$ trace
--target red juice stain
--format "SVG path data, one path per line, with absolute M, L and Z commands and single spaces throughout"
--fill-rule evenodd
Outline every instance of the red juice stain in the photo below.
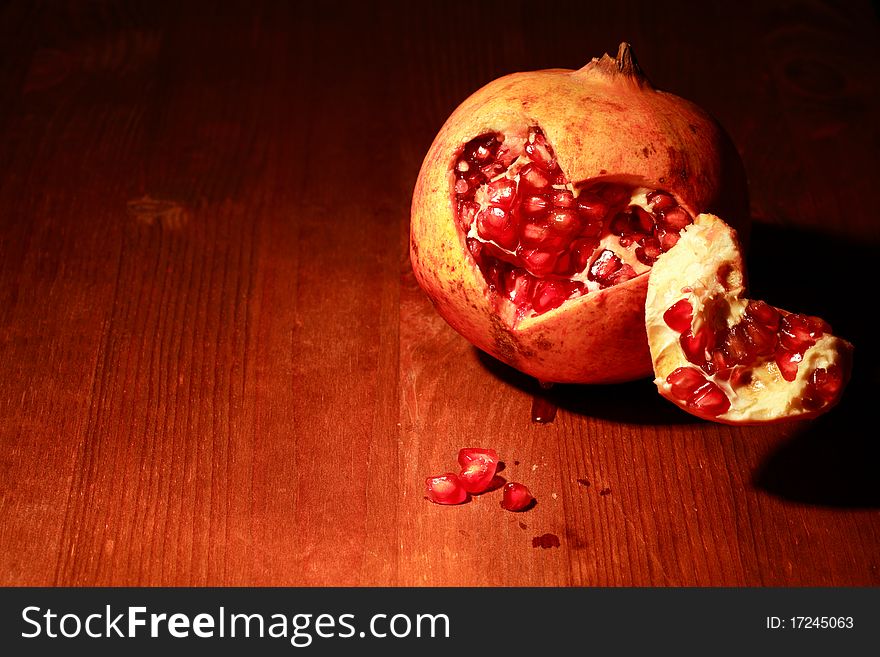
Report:
M 560 541 L 557 535 L 550 533 L 546 533 L 540 536 L 537 536 L 532 539 L 532 547 L 545 549 L 550 548 L 556 548 L 560 547 Z

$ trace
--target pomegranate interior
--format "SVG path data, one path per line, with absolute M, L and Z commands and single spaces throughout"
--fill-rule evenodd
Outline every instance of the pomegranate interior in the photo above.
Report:
M 709 316 L 693 334 L 693 307 L 688 299 L 681 299 L 664 312 L 665 324 L 680 334 L 679 343 L 685 356 L 695 367 L 679 367 L 667 377 L 673 395 L 688 406 L 717 417 L 728 411 L 731 404 L 729 393 L 734 393 L 736 388 L 751 383 L 753 369 L 771 361 L 775 362 L 783 379 L 790 382 L 795 380 L 805 353 L 820 338 L 831 331 L 830 327 L 820 318 L 781 311 L 761 301 L 750 301 L 738 322 L 728 327 L 723 307 L 718 309 L 718 322 Z M 836 364 L 825 368 L 816 368 L 809 375 L 803 401 L 805 408 L 816 409 L 834 401 L 843 384 L 843 373 Z
M 501 303 L 513 303 L 516 319 L 543 314 L 568 300 L 630 280 L 651 268 L 658 256 L 678 242 L 680 231 L 694 220 L 668 191 L 649 189 L 617 181 L 595 180 L 572 183 L 560 168 L 553 149 L 538 126 L 532 126 L 525 139 L 496 133 L 484 134 L 468 142 L 454 164 L 454 194 L 458 225 L 491 291 Z

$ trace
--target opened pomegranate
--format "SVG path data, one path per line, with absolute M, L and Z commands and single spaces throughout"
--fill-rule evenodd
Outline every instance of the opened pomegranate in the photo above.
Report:
M 559 69 L 513 74 L 494 81 L 466 100 L 448 119 L 427 154 L 413 192 L 410 257 L 417 278 L 441 315 L 478 348 L 542 381 L 592 383 L 631 380 L 652 372 L 644 324 L 644 304 L 649 271 L 658 257 L 673 246 L 698 212 L 715 209 L 742 227 L 748 215 L 742 164 L 722 130 L 707 114 L 688 101 L 653 88 L 643 76 L 627 44 L 622 44 L 616 58 L 606 55 L 575 71 Z
M 830 409 L 838 400 L 849 377 L 852 345 L 832 335 L 830 326 L 820 318 L 781 310 L 766 303 L 745 298 L 742 255 L 735 231 L 715 215 L 701 214 L 683 232 L 675 248 L 660 256 L 651 274 L 646 299 L 646 325 L 657 385 L 661 394 L 694 415 L 723 423 L 746 424 L 812 417 Z

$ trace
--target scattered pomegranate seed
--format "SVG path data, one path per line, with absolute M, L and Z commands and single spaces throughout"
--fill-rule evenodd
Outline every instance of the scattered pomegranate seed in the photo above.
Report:
M 461 481 L 457 475 L 453 473 L 447 473 L 426 478 L 426 497 L 431 501 L 438 504 L 449 505 L 459 504 L 464 502 L 468 499 L 468 494 Z
M 533 502 L 534 498 L 526 486 L 520 483 L 514 482 L 509 482 L 503 486 L 503 497 L 501 505 L 504 509 L 511 511 L 520 511 L 525 509 Z
M 489 488 L 496 473 L 499 459 L 495 450 L 478 448 L 465 448 L 460 450 L 457 461 L 462 468 L 459 478 L 465 490 L 470 493 L 480 493 L 485 491 Z

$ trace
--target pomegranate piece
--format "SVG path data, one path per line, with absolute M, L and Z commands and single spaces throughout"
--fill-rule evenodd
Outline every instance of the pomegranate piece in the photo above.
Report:
M 646 324 L 659 392 L 688 412 L 706 419 L 735 424 L 749 424 L 810 417 L 829 410 L 839 399 L 848 380 L 852 345 L 830 334 L 831 329 L 824 320 L 773 308 L 764 302 L 744 299 L 742 256 L 735 232 L 715 215 L 700 215 L 682 232 L 678 244 L 657 259 L 649 279 L 646 306 Z M 692 334 L 692 326 L 700 327 Z
M 521 483 L 513 482 L 509 482 L 503 486 L 503 498 L 501 502 L 501 506 L 508 511 L 522 511 L 529 507 L 533 503 L 534 498 L 527 487 Z
M 464 502 L 468 499 L 468 493 L 459 477 L 454 473 L 447 473 L 426 478 L 426 498 L 437 504 L 450 505 L 460 504 Z
M 461 467 L 459 478 L 464 489 L 468 492 L 474 494 L 484 492 L 489 488 L 496 473 L 499 459 L 495 450 L 478 448 L 465 448 L 460 450 L 458 457 L 458 462 Z

